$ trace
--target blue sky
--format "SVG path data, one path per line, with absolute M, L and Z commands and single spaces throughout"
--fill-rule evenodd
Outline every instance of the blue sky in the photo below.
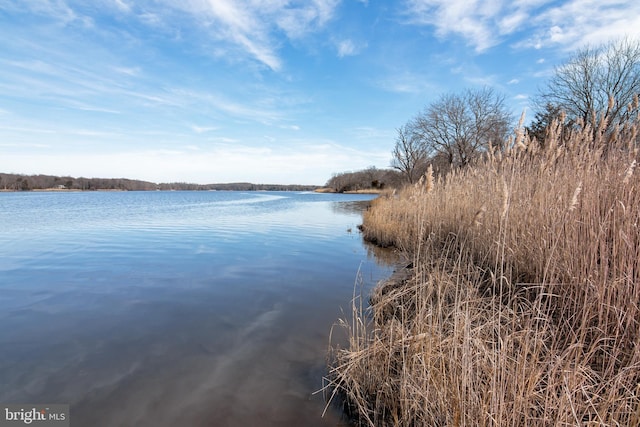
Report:
M 203 183 L 234 182 L 322 184 L 335 172 L 389 166 L 396 129 L 443 93 L 488 85 L 504 95 L 515 116 L 526 110 L 528 123 L 533 116 L 529 100 L 557 66 L 577 48 L 626 36 L 640 36 L 640 2 L 605 0 L 498 0 L 494 1 L 450 0 L 367 1 L 357 0 L 0 0 L 0 172 L 94 177 L 124 177 L 161 182 L 177 181 Z

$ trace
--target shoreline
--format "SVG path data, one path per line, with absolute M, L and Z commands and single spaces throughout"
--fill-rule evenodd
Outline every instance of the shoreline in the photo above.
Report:
M 526 146 L 532 141 L 518 141 L 517 147 L 435 181 L 431 176 L 396 193 L 378 196 L 363 215 L 363 238 L 380 246 L 397 248 L 410 262 L 376 285 L 369 295 L 354 298 L 350 311 L 338 322 L 350 340 L 346 348 L 332 347 L 328 388 L 341 397 L 354 422 L 365 425 L 468 425 L 521 425 L 543 427 L 551 420 L 556 424 L 640 425 L 640 271 L 637 267 L 640 256 L 640 195 L 636 192 L 638 152 L 625 149 L 635 143 L 635 132 L 630 132 L 609 143 L 607 155 L 583 134 L 572 135 L 573 141 L 549 140 L 542 148 Z
M 335 190 L 336 189 L 330 188 L 325 187 L 314 190 L 314 192 L 320 193 L 341 194 L 380 194 L 385 190 L 377 189 L 370 189 L 352 190 L 340 192 Z

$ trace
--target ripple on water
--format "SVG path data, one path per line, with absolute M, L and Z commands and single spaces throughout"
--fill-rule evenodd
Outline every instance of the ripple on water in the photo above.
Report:
M 338 417 L 318 418 L 324 407 L 321 397 L 310 395 L 322 385 L 328 334 L 332 324 L 351 300 L 356 273 L 360 267 L 368 286 L 389 273 L 389 268 L 377 262 L 354 231 L 361 219 L 357 207 L 369 197 L 292 193 L 174 192 L 124 193 L 0 193 L 0 325 L 0 374 L 0 402 L 64 401 L 72 404 L 73 424 L 99 427 L 117 425 L 189 426 L 224 425 L 336 425 Z

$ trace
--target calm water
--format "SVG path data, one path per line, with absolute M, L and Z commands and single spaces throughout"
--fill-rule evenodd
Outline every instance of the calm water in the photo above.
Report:
M 0 403 L 70 403 L 72 427 L 129 426 L 340 426 L 340 414 L 335 409 L 322 418 L 323 397 L 312 393 L 322 387 L 329 330 L 344 309 L 348 309 L 359 267 L 367 287 L 391 273 L 389 268 L 364 245 L 356 227 L 361 221 L 360 209 L 369 196 L 302 193 L 180 192 L 96 192 L 88 193 L 0 193 Z

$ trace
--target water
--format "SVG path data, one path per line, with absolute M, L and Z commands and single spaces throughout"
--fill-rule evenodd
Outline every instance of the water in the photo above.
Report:
M 371 196 L 268 192 L 86 192 L 78 193 L 0 193 L 0 403 L 70 403 L 73 427 L 128 426 L 332 426 L 344 424 L 336 408 L 320 418 L 325 404 L 321 394 L 311 394 L 322 387 L 330 327 L 348 308 L 359 268 L 367 288 L 390 273 L 390 267 L 372 254 L 357 232 L 362 206 Z

